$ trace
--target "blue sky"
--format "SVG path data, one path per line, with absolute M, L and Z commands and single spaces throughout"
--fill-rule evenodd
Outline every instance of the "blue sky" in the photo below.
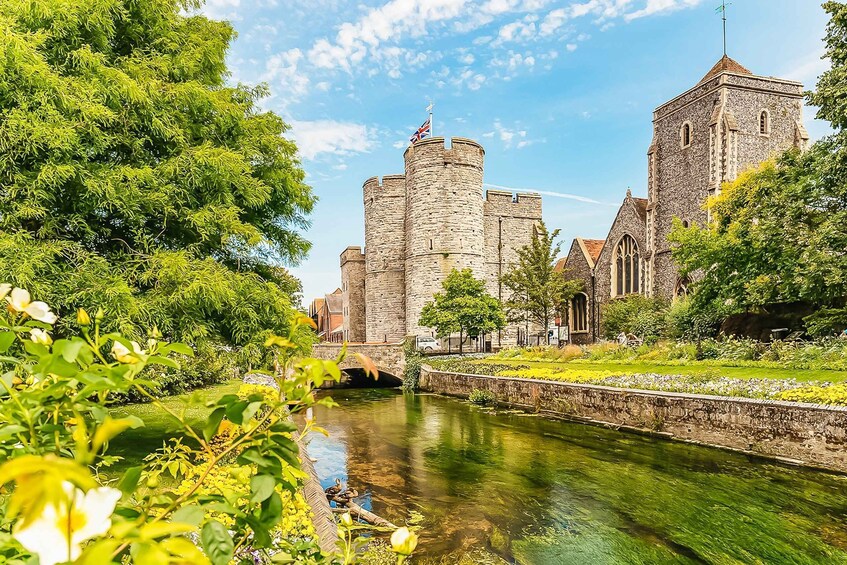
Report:
M 348 245 L 363 245 L 362 182 L 370 176 L 403 173 L 403 153 L 409 136 L 426 117 L 425 107 L 431 98 L 435 104 L 435 135 L 471 137 L 486 147 L 485 183 L 542 192 L 546 225 L 560 229 L 565 251 L 573 237 L 603 238 L 628 187 L 639 197 L 646 194 L 646 152 L 651 139 L 652 109 L 696 84 L 722 54 L 720 16 L 714 12 L 719 0 L 373 0 L 352 3 L 338 0 L 209 0 L 203 10 L 212 17 L 231 20 L 239 34 L 228 55 L 233 81 L 269 84 L 272 94 L 262 105 L 284 116 L 299 147 L 308 182 L 320 199 L 306 237 L 314 243 L 309 258 L 291 270 L 303 281 L 305 302 L 340 285 L 339 254 Z M 796 79 L 811 87 L 828 64 L 821 60 L 826 17 L 817 0 L 734 0 L 728 8 L 728 54 L 755 73 Z M 826 124 L 814 121 L 814 108 L 806 108 L 805 120 L 814 139 L 827 133 Z

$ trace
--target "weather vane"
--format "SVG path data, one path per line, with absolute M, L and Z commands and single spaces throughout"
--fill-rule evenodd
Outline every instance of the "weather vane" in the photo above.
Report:
M 726 40 L 726 20 L 727 22 L 726 13 L 726 8 L 732 3 L 728 3 L 724 0 L 722 0 L 721 5 L 716 8 L 716 13 L 720 13 L 722 15 L 723 31 L 723 52 L 725 57 L 727 55 Z

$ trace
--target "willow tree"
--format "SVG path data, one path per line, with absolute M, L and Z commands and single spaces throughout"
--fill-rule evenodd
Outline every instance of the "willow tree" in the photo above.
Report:
M 305 183 L 294 143 L 284 136 L 288 128 L 281 118 L 256 106 L 268 88 L 229 84 L 225 56 L 235 31 L 228 23 L 213 21 L 196 13 L 197 5 L 175 0 L 7 0 L 0 2 L 0 25 L 4 43 L 0 61 L 0 281 L 27 287 L 67 317 L 78 307 L 107 309 L 118 328 L 132 336 L 154 325 L 174 339 L 244 344 L 263 330 L 284 331 L 289 325 L 300 284 L 281 266 L 299 261 L 310 246 L 299 234 L 316 200 Z

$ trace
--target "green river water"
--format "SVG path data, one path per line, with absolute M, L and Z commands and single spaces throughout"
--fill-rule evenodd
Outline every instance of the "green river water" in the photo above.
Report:
M 753 563 L 847 563 L 847 477 L 772 464 L 732 453 L 574 423 L 552 420 L 515 411 L 482 409 L 459 400 L 430 395 L 404 395 L 393 389 L 344 389 L 331 392 L 340 407 L 316 410 L 317 421 L 331 433 L 328 438 L 314 434 L 308 448 L 325 487 L 341 477 L 360 492 L 359 504 L 397 523 L 403 523 L 411 509 L 424 515 L 417 562 L 554 564 Z

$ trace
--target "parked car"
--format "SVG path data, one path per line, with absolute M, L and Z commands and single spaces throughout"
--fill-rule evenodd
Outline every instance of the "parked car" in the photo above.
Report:
M 418 336 L 416 339 L 416 346 L 418 351 L 429 352 L 440 351 L 441 347 L 440 343 L 434 338 L 429 336 Z

